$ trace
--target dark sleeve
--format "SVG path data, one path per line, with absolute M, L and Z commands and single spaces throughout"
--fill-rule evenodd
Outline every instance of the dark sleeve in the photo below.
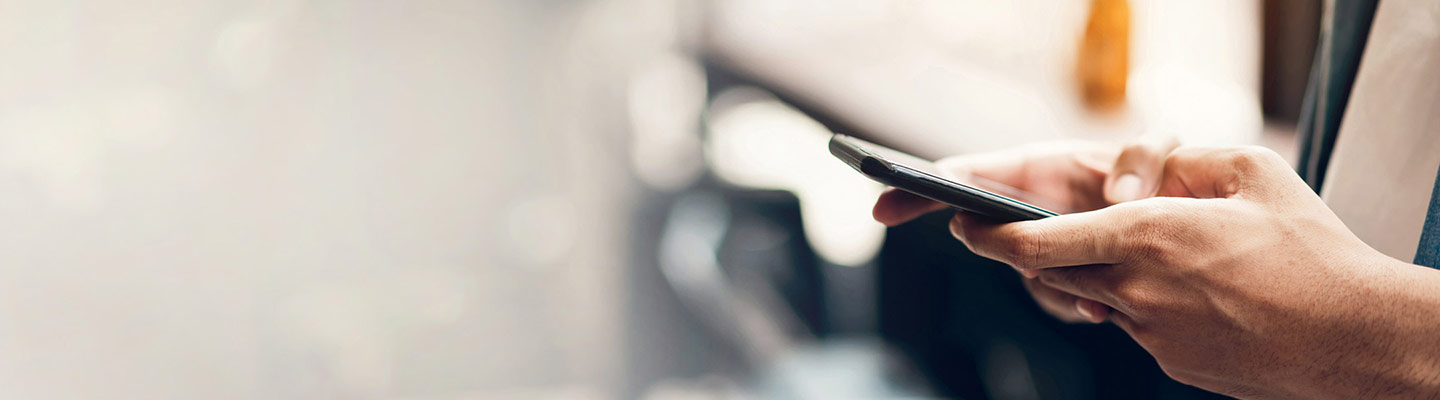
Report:
M 1316 192 L 1320 191 L 1328 163 L 1372 23 L 1378 0 L 1326 0 L 1321 23 L 1320 35 L 1297 129 L 1300 151 L 1297 171 Z
M 1423 225 L 1422 234 L 1413 263 L 1434 268 L 1440 268 L 1440 172 L 1437 172 L 1437 181 L 1431 195 L 1430 204 L 1428 208 L 1426 219 Z

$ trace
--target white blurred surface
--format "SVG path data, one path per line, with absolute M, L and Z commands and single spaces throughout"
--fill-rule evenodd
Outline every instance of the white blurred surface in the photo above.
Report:
M 790 191 L 798 198 L 807 242 L 824 260 L 841 265 L 858 266 L 871 261 L 878 253 L 885 237 L 885 226 L 873 220 L 870 210 L 884 187 L 858 174 L 828 152 L 828 143 L 833 132 L 793 108 L 754 88 L 730 89 L 717 96 L 708 121 L 707 158 L 718 178 L 743 187 Z
M 1029 0 L 1008 2 L 929 0 L 881 2 L 862 0 L 734 0 L 715 3 L 708 42 L 716 58 L 875 138 L 927 157 L 993 150 L 1025 143 L 1065 138 L 1120 142 L 1150 131 L 1175 135 L 1187 143 L 1253 143 L 1263 129 L 1259 103 L 1260 10 L 1258 0 L 1194 2 L 1132 0 L 1130 77 L 1127 105 L 1118 115 L 1091 115 L 1081 105 L 1074 80 L 1074 63 L 1090 0 Z
M 448 1 L 355 2 L 272 0 L 258 2 L 147 0 L 117 2 L 69 0 L 0 3 L 0 287 L 0 398 L 108 398 L 112 399 L 602 397 L 617 371 L 616 323 L 625 187 L 622 136 L 615 122 L 579 110 L 599 93 L 622 92 L 594 86 L 607 71 L 621 71 L 626 54 L 603 57 L 585 52 L 644 32 L 646 18 L 624 27 L 586 22 L 592 14 L 639 8 L 639 2 L 611 2 L 604 10 L 587 2 Z

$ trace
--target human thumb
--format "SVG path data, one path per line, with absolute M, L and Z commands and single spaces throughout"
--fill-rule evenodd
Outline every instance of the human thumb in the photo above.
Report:
M 1152 196 L 1156 191 L 1162 174 L 1165 161 L 1169 153 L 1179 145 L 1178 141 L 1170 136 L 1147 136 L 1126 146 L 1117 157 L 1111 172 L 1107 177 L 1104 188 L 1104 196 L 1107 202 L 1112 204 L 1136 200 Z

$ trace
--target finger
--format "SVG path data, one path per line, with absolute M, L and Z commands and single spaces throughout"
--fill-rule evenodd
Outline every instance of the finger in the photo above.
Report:
M 1054 268 L 1037 271 L 1037 281 L 1055 290 L 1074 296 L 1079 299 L 1088 299 L 1096 304 L 1076 305 L 1077 311 L 1081 307 L 1087 307 L 1092 314 L 1098 313 L 1097 308 L 1104 307 L 1107 311 L 1112 308 L 1119 310 L 1121 305 L 1117 300 L 1112 289 L 1115 285 L 1116 281 L 1124 278 L 1117 270 L 1120 266 L 1112 265 L 1085 265 L 1062 268 Z
M 1110 314 L 1112 308 L 1099 302 L 1083 298 L 1077 298 L 1075 304 L 1077 311 L 1082 317 L 1086 318 L 1088 322 L 1098 324 L 1106 321 Z
M 1123 233 L 1136 217 L 1132 207 L 1112 207 L 1099 210 L 1063 215 L 1037 220 L 998 224 L 964 213 L 957 213 L 950 225 L 952 234 L 976 254 L 1006 263 L 1029 276 L 1037 269 L 1094 264 L 1111 264 L 1121 262 L 1128 253 L 1130 243 Z
M 1022 278 L 1023 284 L 1040 307 L 1049 314 L 1063 321 L 1073 323 L 1086 321 L 1087 319 L 1078 314 L 1077 309 L 1074 305 L 1078 297 L 1050 287 L 1033 278 Z
M 1277 191 L 1284 192 L 1295 191 L 1292 187 L 1304 185 L 1282 157 L 1270 150 L 1256 146 L 1217 148 L 1188 147 L 1175 150 L 1166 159 L 1158 195 L 1170 197 L 1227 198 L 1243 192 L 1252 191 L 1258 194 Z M 1278 177 L 1286 184 L 1276 186 L 1275 179 L 1254 179 Z
M 1053 288 L 1035 279 L 1025 278 L 1022 282 L 1040 307 L 1052 316 L 1069 323 L 1079 323 L 1084 322 L 1097 323 L 1102 322 L 1109 316 L 1109 307 L 1095 301 L 1078 297 Z
M 1119 310 L 1111 309 L 1108 320 L 1134 338 L 1136 331 L 1142 327 L 1129 315 Z
M 1136 200 L 1151 196 L 1158 190 L 1167 155 L 1179 145 L 1178 139 L 1167 135 L 1155 135 L 1145 137 L 1125 147 L 1117 157 L 1111 174 L 1106 178 L 1104 196 L 1107 201 L 1112 204 Z
M 890 188 L 879 196 L 872 210 L 872 215 L 875 220 L 887 226 L 895 226 L 914 219 L 931 212 L 947 208 L 947 205 L 898 189 Z

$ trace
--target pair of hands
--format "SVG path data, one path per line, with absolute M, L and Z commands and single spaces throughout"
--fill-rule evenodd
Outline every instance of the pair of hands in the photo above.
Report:
M 958 177 L 973 174 L 1054 200 L 1076 212 L 1040 220 L 1000 224 L 958 212 L 951 223 L 952 234 L 977 254 L 1001 261 L 1017 269 L 1042 309 L 1069 322 L 1114 322 L 1152 354 L 1168 375 L 1185 383 L 1237 397 L 1291 398 L 1407 396 L 1440 391 L 1440 273 L 1389 258 L 1357 239 L 1278 155 L 1262 148 L 1177 148 L 1172 141 L 1152 140 L 1119 149 L 1087 144 L 1053 145 L 941 160 L 938 167 Z M 878 221 L 893 226 L 946 206 L 893 189 L 879 197 L 873 213 Z

